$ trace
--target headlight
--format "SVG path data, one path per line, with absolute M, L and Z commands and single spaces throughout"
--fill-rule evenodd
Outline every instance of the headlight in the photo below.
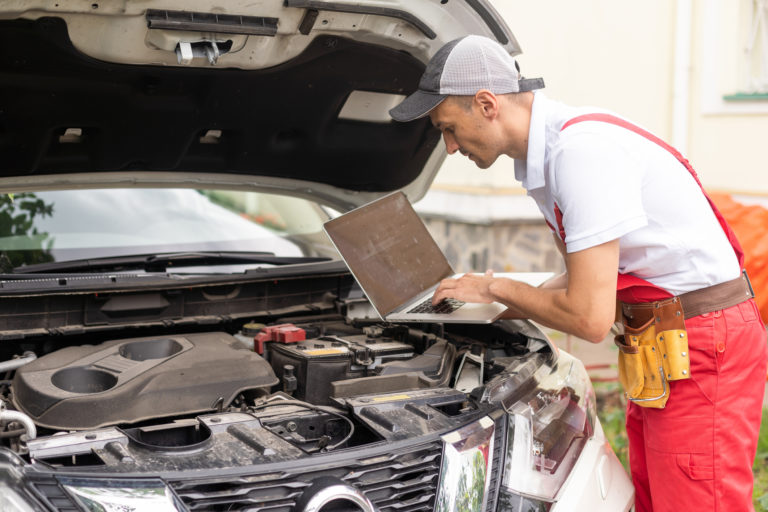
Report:
M 493 447 L 495 424 L 488 416 L 478 421 L 443 436 L 444 452 L 440 475 L 440 482 L 435 510 L 439 512 L 478 511 L 484 510 L 487 499 L 487 492 L 492 471 Z
M 83 482 L 73 481 L 67 482 L 63 481 L 64 488 L 78 500 L 85 510 L 95 512 L 133 510 L 150 510 L 158 512 L 177 512 L 183 508 L 176 507 L 176 498 L 162 481 L 151 480 L 143 481 L 118 481 L 113 485 L 97 483 L 93 481 Z
M 561 351 L 554 368 L 545 365 L 538 368 L 533 376 L 535 387 L 512 404 L 504 404 L 509 416 L 507 451 L 502 482 L 502 491 L 552 502 L 568 476 L 587 440 L 594 432 L 596 410 L 594 392 L 585 368 L 580 361 Z M 503 505 L 504 500 L 500 499 L 500 510 L 507 510 Z
M 21 462 L 15 459 L 14 455 L 5 450 L 0 449 L 0 511 L 6 512 L 34 512 L 44 510 L 26 491 L 22 483 L 21 477 L 21 473 L 18 468 Z
M 133 510 L 149 510 L 157 512 L 178 512 L 185 509 L 173 492 L 159 479 L 120 479 L 100 481 L 96 479 L 83 480 L 78 478 L 61 477 L 59 480 L 68 493 L 74 497 L 83 510 L 98 512 Z M 14 454 L 0 448 L 0 512 L 37 512 L 45 510 L 25 488 L 21 468 L 24 463 Z
M 7 512 L 34 512 L 39 509 L 32 508 L 27 499 L 4 482 L 0 482 L 0 510 Z M 4 469 L 0 467 L 0 472 L 4 471 Z

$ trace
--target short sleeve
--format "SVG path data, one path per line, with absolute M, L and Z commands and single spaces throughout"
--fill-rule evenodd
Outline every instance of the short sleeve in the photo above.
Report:
M 591 132 L 572 133 L 567 139 L 562 140 L 553 151 L 549 169 L 554 201 L 561 212 L 567 252 L 576 252 L 608 242 L 647 225 L 647 219 L 642 202 L 642 167 L 622 145 L 608 135 Z

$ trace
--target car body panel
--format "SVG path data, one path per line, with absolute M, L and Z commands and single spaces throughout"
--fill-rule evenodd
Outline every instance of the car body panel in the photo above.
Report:
M 632 499 L 630 481 L 606 443 L 595 415 L 595 395 L 583 364 L 555 346 L 538 326 L 527 320 L 500 320 L 486 325 L 381 322 L 320 227 L 327 219 L 399 189 L 413 202 L 425 194 L 446 154 L 440 134 L 426 118 L 412 123 L 393 123 L 387 111 L 416 88 L 428 59 L 447 42 L 470 33 L 493 37 L 515 56 L 521 49 L 504 21 L 486 0 L 263 0 L 189 1 L 5 0 L 0 5 L 0 371 L 8 376 L 0 382 L 0 509 L 53 511 L 123 509 L 298 512 L 348 509 L 369 512 L 508 512 L 502 493 L 543 510 L 626 510 Z M 501 274 L 537 286 L 548 274 Z

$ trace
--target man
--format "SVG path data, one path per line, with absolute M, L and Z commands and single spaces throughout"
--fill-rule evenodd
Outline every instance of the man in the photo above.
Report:
M 480 36 L 469 36 L 447 43 L 429 62 L 417 91 L 389 112 L 396 121 L 408 121 L 429 115 L 434 126 L 442 132 L 448 153 L 460 152 L 482 168 L 488 168 L 502 153 L 514 159 L 514 174 L 540 208 L 565 259 L 566 272 L 538 288 L 487 273 L 442 281 L 434 295 L 434 303 L 449 297 L 471 302 L 500 302 L 508 305 L 507 317 L 525 317 L 596 343 L 604 339 L 615 322 L 617 298 L 629 333 L 650 333 L 650 343 L 661 343 L 670 332 L 689 343 L 670 357 L 681 359 L 676 375 L 660 375 L 664 399 L 632 397 L 627 413 L 631 468 L 638 511 L 667 511 L 695 504 L 696 511 L 752 511 L 752 463 L 755 455 L 768 357 L 764 327 L 742 269 L 742 252 L 735 237 L 708 200 L 688 163 L 672 148 L 645 130 L 601 110 L 569 107 L 532 91 L 543 87 L 543 81 L 522 79 L 514 59 L 496 42 Z M 651 308 L 669 307 L 675 326 L 667 330 Z M 621 345 L 622 354 L 638 354 L 638 346 Z M 649 375 L 640 373 L 639 384 L 649 384 Z

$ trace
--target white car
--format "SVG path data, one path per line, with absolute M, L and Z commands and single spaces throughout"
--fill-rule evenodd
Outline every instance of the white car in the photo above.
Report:
M 596 416 L 593 387 L 581 362 L 560 350 L 531 322 L 502 320 L 489 324 L 387 323 L 371 312 L 367 299 L 321 229 L 328 218 L 400 189 L 414 202 L 423 196 L 446 154 L 438 133 L 427 119 L 405 124 L 392 122 L 387 111 L 415 89 L 427 61 L 444 43 L 471 32 L 495 38 L 513 54 L 521 52 L 509 28 L 485 0 L 279 0 L 167 1 L 36 0 L 0 2 L 0 493 L 0 511 L 141 511 L 400 512 L 625 511 L 633 509 L 633 487 L 605 438 Z

